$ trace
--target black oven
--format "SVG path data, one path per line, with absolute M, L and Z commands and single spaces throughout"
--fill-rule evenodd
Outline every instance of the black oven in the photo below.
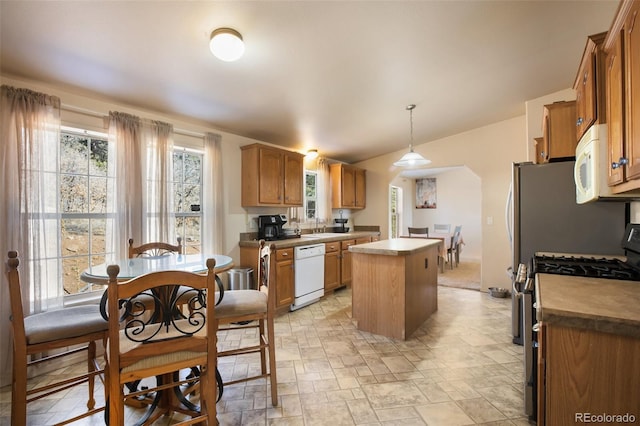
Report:
M 537 326 L 535 300 L 535 275 L 539 273 L 589 277 L 594 278 L 640 281 L 640 224 L 627 224 L 622 244 L 626 256 L 610 256 L 536 252 L 532 258 L 527 268 L 526 279 L 519 273 L 513 288 L 517 293 L 516 298 L 520 301 L 522 334 L 524 350 L 524 369 L 525 373 L 524 382 L 525 411 L 531 420 L 536 420 L 537 408 L 537 361 L 538 351 Z

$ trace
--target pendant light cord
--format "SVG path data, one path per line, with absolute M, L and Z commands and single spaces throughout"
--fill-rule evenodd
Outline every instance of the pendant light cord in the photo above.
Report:
M 410 145 L 409 143 L 410 152 L 413 152 L 413 121 L 412 116 L 414 107 L 416 106 L 414 104 L 410 104 L 405 108 L 410 111 Z

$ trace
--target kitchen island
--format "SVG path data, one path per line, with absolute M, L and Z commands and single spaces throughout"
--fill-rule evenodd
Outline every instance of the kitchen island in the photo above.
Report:
M 357 329 L 397 339 L 405 340 L 437 310 L 437 284 L 438 250 L 443 241 L 418 238 L 397 238 L 352 246 L 348 248 L 352 255 L 352 314 L 358 325 Z

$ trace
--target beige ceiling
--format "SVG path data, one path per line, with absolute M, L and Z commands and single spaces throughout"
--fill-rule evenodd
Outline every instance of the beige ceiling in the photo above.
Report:
M 419 144 L 524 114 L 524 102 L 572 86 L 587 35 L 608 30 L 619 1 L 225 1 L 0 1 L 1 71 L 5 74 L 61 84 L 134 106 L 203 120 L 218 129 L 299 150 L 315 147 L 332 159 L 353 162 L 405 148 L 409 141 L 409 115 L 404 107 L 414 102 L 414 144 Z M 235 63 L 223 63 L 212 56 L 208 49 L 209 33 L 217 27 L 232 27 L 241 32 L 246 42 L 245 56 Z

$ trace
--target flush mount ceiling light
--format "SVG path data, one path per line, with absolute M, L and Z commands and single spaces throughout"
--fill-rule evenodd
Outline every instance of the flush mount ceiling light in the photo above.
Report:
M 309 149 L 306 154 L 306 158 L 310 159 L 314 159 L 318 157 L 318 150 L 316 149 Z
M 210 42 L 209 46 L 212 53 L 221 60 L 228 62 L 234 61 L 240 58 L 244 52 L 244 43 L 241 34 L 236 30 L 229 28 L 218 28 L 211 33 Z
M 410 137 L 409 152 L 404 155 L 401 159 L 393 163 L 394 166 L 399 167 L 417 167 L 427 165 L 432 162 L 418 153 L 414 152 L 413 147 L 413 122 L 412 115 L 415 105 L 411 104 L 405 108 L 410 111 Z

